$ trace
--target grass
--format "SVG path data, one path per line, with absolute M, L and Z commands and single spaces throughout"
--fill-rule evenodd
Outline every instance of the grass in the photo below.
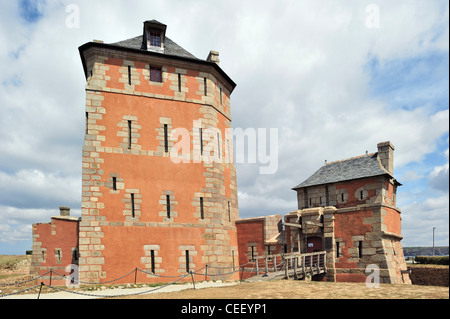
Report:
M 0 255 L 0 269 L 12 269 L 14 266 L 15 265 L 21 261 L 27 258 L 31 258 L 31 256 L 21 255 Z

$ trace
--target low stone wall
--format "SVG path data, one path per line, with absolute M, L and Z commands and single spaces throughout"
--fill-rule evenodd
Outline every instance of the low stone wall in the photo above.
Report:
M 449 287 L 449 267 L 433 267 L 427 266 L 423 266 L 416 266 L 410 267 L 411 271 L 410 277 L 412 284 L 417 285 L 441 286 Z

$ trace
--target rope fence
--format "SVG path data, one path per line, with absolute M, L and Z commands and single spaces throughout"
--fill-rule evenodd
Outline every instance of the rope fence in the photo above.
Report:
M 222 267 L 206 265 L 194 271 L 180 275 L 171 275 L 173 276 L 156 274 L 152 272 L 148 272 L 137 267 L 128 273 L 120 277 L 107 281 L 94 283 L 77 280 L 75 284 L 102 285 L 114 282 L 122 279 L 134 273 L 135 275 L 134 284 L 136 284 L 137 272 L 138 271 L 150 276 L 165 278 L 177 278 L 176 280 L 161 286 L 148 290 L 136 293 L 113 295 L 102 295 L 94 294 L 72 290 L 52 285 L 51 283 L 52 279 L 59 280 L 52 275 L 65 279 L 71 279 L 70 277 L 61 274 L 51 269 L 47 272 L 34 278 L 24 281 L 12 283 L 0 283 L 0 287 L 5 286 L 19 286 L 42 278 L 50 274 L 50 283 L 45 285 L 44 281 L 37 285 L 18 291 L 14 291 L 13 293 L 3 294 L 0 293 L 0 298 L 23 293 L 35 289 L 39 288 L 38 298 L 39 300 L 43 286 L 64 292 L 92 297 L 110 298 L 145 294 L 150 293 L 177 283 L 186 277 L 191 276 L 192 282 L 195 290 L 195 284 L 194 275 L 204 276 L 206 281 L 208 277 L 224 276 L 240 272 L 241 272 L 241 283 L 244 279 L 242 274 L 244 271 L 249 272 L 244 266 L 254 263 L 250 262 L 238 267 L 236 266 Z M 234 269 L 229 272 L 215 274 L 210 272 L 208 274 L 208 269 Z M 254 271 L 255 267 L 251 267 L 250 273 Z M 204 268 L 205 272 L 201 272 Z
M 7 294 L 0 294 L 0 298 L 18 294 L 34 289 L 39 288 L 38 299 L 44 286 L 60 291 L 92 297 L 100 297 L 104 298 L 128 296 L 146 294 L 167 287 L 176 283 L 190 275 L 195 290 L 195 284 L 194 275 L 200 276 L 204 276 L 206 282 L 209 277 L 213 277 L 225 276 L 240 272 L 240 283 L 252 276 L 252 272 L 258 275 L 263 271 L 265 276 L 270 272 L 282 271 L 287 264 L 286 260 L 283 257 L 281 261 L 278 265 L 274 259 L 274 266 L 270 267 L 265 266 L 265 271 L 259 269 L 257 259 L 239 266 L 214 266 L 206 264 L 206 265 L 196 270 L 180 275 L 162 275 L 136 268 L 124 275 L 114 279 L 102 282 L 89 282 L 78 280 L 72 282 L 72 284 L 101 285 L 112 283 L 122 279 L 134 273 L 134 284 L 137 284 L 137 275 L 138 271 L 144 274 L 162 278 L 174 278 L 175 280 L 159 287 L 141 292 L 128 294 L 112 295 L 99 295 L 66 289 L 52 285 L 53 275 L 68 280 L 74 280 L 69 276 L 60 274 L 52 269 L 45 273 L 34 278 L 25 281 L 12 283 L 0 283 L 0 287 L 19 286 L 42 278 L 50 274 L 49 283 L 47 286 L 43 281 L 39 284 L 22 290 Z M 207 272 L 212 269 L 217 269 L 222 270 L 227 269 L 231 269 L 231 271 L 222 273 L 222 272 L 217 273 Z M 248 273 L 245 279 L 244 273 Z M 277 269 L 281 266 L 280 270 Z

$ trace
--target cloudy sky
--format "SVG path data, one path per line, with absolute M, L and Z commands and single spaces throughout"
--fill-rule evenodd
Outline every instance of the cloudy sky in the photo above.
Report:
M 196 56 L 205 59 L 212 48 L 220 52 L 221 66 L 238 85 L 232 96 L 233 128 L 278 129 L 277 170 L 272 174 L 260 174 L 261 163 L 237 164 L 240 216 L 247 217 L 271 214 L 285 214 L 296 208 L 296 194 L 291 189 L 315 172 L 326 160 L 332 161 L 375 152 L 377 142 L 389 140 L 395 145 L 395 176 L 403 184 L 398 191 L 398 206 L 402 209 L 403 246 L 432 246 L 432 228 L 436 226 L 436 245 L 449 245 L 449 6 L 446 0 L 392 1 L 365 0 L 251 1 L 230 0 L 224 1 L 140 1 L 98 0 L 94 1 L 30 0 L 0 1 L 0 254 L 22 254 L 32 246 L 31 223 L 50 221 L 50 216 L 59 214 L 58 207 L 63 205 L 72 207 L 72 215 L 80 216 L 81 196 L 81 151 L 84 135 L 85 80 L 78 51 L 79 46 L 94 39 L 111 43 L 141 35 L 143 21 L 155 19 L 168 25 L 167 36 Z

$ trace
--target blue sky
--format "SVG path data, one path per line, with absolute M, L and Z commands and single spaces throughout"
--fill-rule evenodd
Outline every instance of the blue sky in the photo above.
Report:
M 19 0 L 19 13 L 21 18 L 24 19 L 26 23 L 28 23 L 32 24 L 37 22 L 43 17 L 45 10 L 46 1 L 44 0 Z
M 212 49 L 220 52 L 221 67 L 238 84 L 231 98 L 234 128 L 277 128 L 279 132 L 278 171 L 269 175 L 259 174 L 259 164 L 237 164 L 240 217 L 287 213 L 296 208 L 296 194 L 290 189 L 307 178 L 328 161 L 343 159 L 376 151 L 376 144 L 389 139 L 395 146 L 394 161 L 396 178 L 403 184 L 398 191 L 398 205 L 402 211 L 403 246 L 431 245 L 432 228 L 436 227 L 436 245 L 448 245 L 449 94 L 448 1 L 439 0 L 419 1 L 312 0 L 254 1 L 192 1 L 48 0 L 44 1 L 20 0 L 0 3 L 0 168 L 0 254 L 21 254 L 31 247 L 31 223 L 50 222 L 50 217 L 58 214 L 58 206 L 71 206 L 73 215 L 80 216 L 81 194 L 81 151 L 84 135 L 84 76 L 78 51 L 79 46 L 96 38 L 111 43 L 140 35 L 144 20 L 155 19 L 168 25 L 167 36 L 198 57 L 204 59 Z M 373 4 L 378 8 L 379 26 L 369 26 L 367 6 Z

